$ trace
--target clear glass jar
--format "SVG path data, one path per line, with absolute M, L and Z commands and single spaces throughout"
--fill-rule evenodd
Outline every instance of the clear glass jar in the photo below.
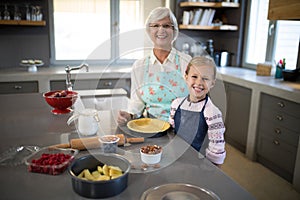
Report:
M 190 47 L 189 43 L 185 42 L 184 44 L 183 42 L 182 48 L 182 52 L 188 54 L 190 53 Z
M 98 111 L 94 109 L 82 109 L 84 110 L 77 111 L 68 119 L 67 124 L 69 124 L 74 121 L 77 120 L 77 123 L 75 123 L 77 129 L 79 134 L 83 136 L 89 136 L 94 135 L 97 133 L 99 126 L 100 119 L 98 113 Z
M 29 6 L 30 5 L 26 5 L 26 20 L 30 21 L 31 19 L 31 14 Z
M 5 4 L 4 8 L 5 6 L 3 19 L 6 20 L 10 20 L 10 13 L 9 13 L 7 4 Z

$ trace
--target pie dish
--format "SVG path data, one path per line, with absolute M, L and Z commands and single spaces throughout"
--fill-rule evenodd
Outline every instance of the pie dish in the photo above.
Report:
M 149 118 L 142 118 L 138 119 L 132 120 L 127 123 L 127 127 L 131 130 L 136 132 L 145 133 L 150 133 L 148 134 L 155 133 L 164 132 L 170 128 L 170 124 L 167 122 L 162 120 Z

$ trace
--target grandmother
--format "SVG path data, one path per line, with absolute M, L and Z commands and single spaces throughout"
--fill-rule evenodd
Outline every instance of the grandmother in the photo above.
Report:
M 173 47 L 173 43 L 177 38 L 179 30 L 177 21 L 174 15 L 170 9 L 165 7 L 159 7 L 152 10 L 146 21 L 146 31 L 153 45 L 148 55 L 141 59 L 135 61 L 132 67 L 131 78 L 131 95 L 128 107 L 126 111 L 119 111 L 118 120 L 119 125 L 124 125 L 128 121 L 135 118 L 145 117 L 156 118 L 167 121 L 170 114 L 170 106 L 172 101 L 178 97 L 182 97 L 188 95 L 188 90 L 183 77 L 187 66 L 192 57 L 179 51 Z

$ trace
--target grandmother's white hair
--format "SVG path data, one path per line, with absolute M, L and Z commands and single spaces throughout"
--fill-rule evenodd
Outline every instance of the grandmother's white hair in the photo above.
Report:
M 149 37 L 150 35 L 150 30 L 149 26 L 150 24 L 158 21 L 163 19 L 167 17 L 169 17 L 169 18 L 171 22 L 174 27 L 174 34 L 173 38 L 172 43 L 177 39 L 179 30 L 178 27 L 177 19 L 176 18 L 172 11 L 168 8 L 164 7 L 158 7 L 153 10 L 152 10 L 147 19 L 145 24 L 146 28 L 146 30 Z

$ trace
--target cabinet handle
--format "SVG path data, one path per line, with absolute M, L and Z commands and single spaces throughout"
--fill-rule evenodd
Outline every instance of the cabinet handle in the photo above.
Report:
M 105 82 L 104 85 L 105 86 L 112 86 L 112 82 L 110 80 L 109 82 Z
M 280 115 L 277 115 L 276 118 L 278 121 L 282 121 L 283 119 L 284 118 Z
M 282 108 L 285 107 L 285 106 L 284 102 L 278 102 L 277 105 Z
M 20 85 L 15 85 L 14 88 L 15 89 L 20 90 L 18 89 L 22 89 L 22 86 Z
M 278 145 L 280 145 L 280 142 L 277 140 L 273 140 L 273 144 Z
M 281 134 L 281 132 L 280 128 L 275 128 L 274 131 L 276 134 Z

